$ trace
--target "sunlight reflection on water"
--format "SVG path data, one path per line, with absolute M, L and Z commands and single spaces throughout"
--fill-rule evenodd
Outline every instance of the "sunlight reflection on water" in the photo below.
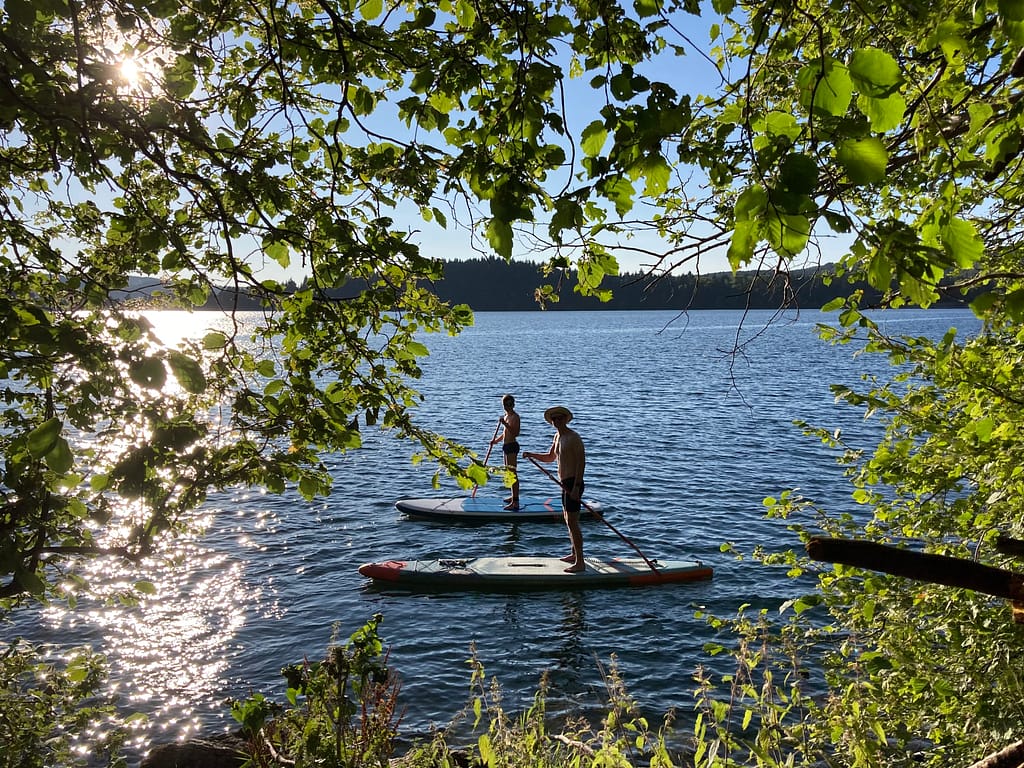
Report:
M 217 312 L 196 312 L 165 310 L 155 310 L 140 313 L 153 325 L 153 333 L 169 348 L 177 347 L 182 341 L 202 339 L 209 331 L 230 332 L 234 323 L 230 316 Z
M 41 615 L 51 641 L 103 646 L 118 683 L 118 692 L 129 709 L 147 711 L 163 728 L 178 727 L 183 736 L 198 727 L 189 714 L 191 701 L 218 696 L 230 660 L 232 643 L 252 605 L 260 603 L 259 591 L 245 584 L 242 576 L 245 566 L 234 556 L 204 545 L 201 531 L 173 542 L 164 541 L 156 555 L 134 567 L 116 558 L 102 558 L 86 563 L 82 570 L 96 594 L 81 601 L 75 609 L 47 606 Z M 132 586 L 143 579 L 153 584 L 153 594 L 132 592 Z M 217 512 L 209 509 L 205 516 L 207 524 Z M 134 600 L 125 599 L 130 592 Z

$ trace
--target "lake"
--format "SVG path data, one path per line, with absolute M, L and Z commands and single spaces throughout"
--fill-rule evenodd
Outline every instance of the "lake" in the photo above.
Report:
M 792 425 L 794 418 L 843 431 L 851 444 L 872 447 L 882 428 L 852 408 L 834 403 L 829 383 L 857 384 L 863 372 L 886 372 L 888 363 L 874 355 L 853 359 L 853 347 L 831 347 L 816 338 L 815 324 L 833 319 L 814 310 L 779 317 L 770 312 L 537 312 L 477 314 L 476 325 L 457 337 L 429 336 L 419 423 L 485 452 L 501 412 L 500 395 L 513 392 L 524 427 L 520 442 L 525 451 L 545 451 L 554 433 L 541 414 L 554 403 L 569 407 L 588 451 L 587 497 L 602 502 L 608 521 L 650 558 L 701 559 L 715 567 L 714 580 L 692 584 L 602 591 L 510 594 L 457 593 L 418 595 L 371 588 L 355 569 L 364 561 L 506 554 L 563 555 L 567 549 L 566 529 L 558 524 L 530 523 L 465 526 L 404 519 L 393 506 L 397 497 L 442 495 L 429 487 L 433 468 L 410 464 L 414 447 L 365 428 L 363 450 L 328 459 L 336 480 L 332 497 L 305 503 L 296 493 L 276 496 L 250 491 L 212 497 L 204 511 L 206 533 L 174 543 L 145 569 L 128 569 L 116 561 L 91 564 L 91 577 L 112 593 L 141 577 L 153 580 L 158 591 L 133 608 L 85 601 L 73 613 L 57 607 L 17 618 L 13 631 L 64 644 L 88 642 L 112 661 L 113 687 L 127 707 L 152 714 L 151 724 L 138 730 L 136 746 L 236 726 L 222 701 L 258 690 L 283 702 L 282 666 L 320 657 L 333 638 L 345 639 L 377 611 L 385 615 L 381 631 L 402 680 L 403 731 L 412 736 L 448 722 L 468 700 L 471 645 L 488 673 L 500 681 L 509 711 L 531 701 L 542 673 L 549 673 L 551 709 L 594 710 L 603 700 L 602 667 L 614 656 L 629 691 L 655 722 L 667 708 L 692 709 L 693 673 L 712 634 L 695 609 L 731 616 L 741 604 L 772 608 L 801 591 L 782 573 L 719 552 L 724 541 L 745 552 L 760 544 L 777 550 L 797 545 L 783 522 L 763 520 L 763 499 L 792 487 L 836 514 L 852 511 L 851 490 L 831 452 Z M 937 336 L 952 326 L 973 333 L 980 324 L 967 310 L 903 310 L 880 315 L 890 332 Z M 588 555 L 635 555 L 609 527 L 593 520 L 583 524 Z M 549 478 L 521 459 L 523 495 L 558 492 Z M 504 488 L 487 486 L 477 493 L 504 496 Z

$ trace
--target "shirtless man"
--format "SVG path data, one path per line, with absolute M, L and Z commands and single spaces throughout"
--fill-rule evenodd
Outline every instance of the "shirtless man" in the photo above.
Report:
M 565 570 L 568 574 L 585 571 L 580 513 L 584 488 L 584 474 L 586 461 L 584 444 L 579 434 L 566 426 L 573 416 L 570 410 L 562 406 L 555 406 L 545 410 L 544 419 L 555 427 L 556 431 L 552 444 L 547 453 L 541 454 L 524 452 L 522 456 L 545 462 L 557 460 L 559 480 L 562 486 L 563 515 L 568 529 L 572 548 L 571 554 L 560 559 L 570 564 Z
M 505 414 L 499 421 L 503 428 L 502 434 L 495 437 L 491 444 L 502 443 L 502 452 L 505 465 L 513 474 L 514 478 L 511 490 L 511 496 L 505 499 L 507 503 L 504 508 L 508 510 L 519 510 L 519 492 L 520 488 L 517 470 L 517 460 L 520 446 L 517 440 L 520 433 L 520 416 L 515 410 L 515 400 L 511 394 L 507 394 L 502 397 L 502 404 Z

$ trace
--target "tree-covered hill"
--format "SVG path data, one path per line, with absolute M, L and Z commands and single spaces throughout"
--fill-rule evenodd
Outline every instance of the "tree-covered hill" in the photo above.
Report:
M 836 298 L 849 296 L 853 290 L 863 290 L 871 303 L 877 302 L 879 294 L 864 283 L 851 284 L 844 280 L 829 280 L 835 275 L 831 266 L 786 273 L 752 271 L 655 276 L 643 273 L 628 273 L 617 276 L 606 276 L 602 285 L 612 293 L 608 301 L 579 292 L 576 272 L 558 269 L 546 275 L 542 264 L 525 261 L 506 261 L 499 257 L 445 261 L 441 279 L 420 283 L 451 305 L 466 304 L 475 311 L 584 310 L 678 310 L 795 308 L 816 309 Z M 261 299 L 249 290 L 222 289 L 213 291 L 203 309 L 257 309 Z M 158 281 L 138 280 L 120 296 L 150 302 L 155 294 L 168 294 Z M 366 288 L 364 280 L 353 280 L 342 287 L 323 291 L 322 297 L 335 299 L 352 297 Z M 289 288 L 303 290 L 310 286 L 306 282 L 299 286 L 290 283 Z M 543 286 L 550 286 L 550 294 L 544 294 Z
M 807 308 L 818 308 L 838 296 L 847 296 L 853 288 L 843 280 L 828 285 L 824 279 L 834 273 L 829 267 L 784 275 L 754 272 L 672 275 L 655 278 L 640 272 L 605 278 L 604 284 L 613 291 L 611 299 L 603 302 L 593 295 L 583 295 L 578 291 L 576 273 L 560 271 L 544 276 L 541 265 L 529 262 L 507 262 L 499 257 L 446 262 L 443 278 L 432 285 L 439 298 L 454 303 L 465 303 L 476 311 L 505 311 L 534 309 L 539 305 L 536 296 L 538 286 L 550 284 L 559 300 L 543 304 L 545 308 L 555 310 L 675 310 L 777 308 L 782 304 Z
M 836 279 L 833 265 L 781 273 L 761 271 L 721 272 L 708 274 L 654 275 L 639 272 L 604 278 L 603 285 L 613 292 L 609 301 L 601 301 L 596 295 L 585 295 L 578 290 L 576 272 L 558 269 L 546 275 L 542 264 L 526 261 L 506 261 L 499 257 L 445 261 L 442 277 L 425 284 L 442 300 L 452 305 L 466 304 L 475 311 L 582 310 L 649 310 L 776 309 L 782 306 L 803 309 L 818 309 L 834 299 L 862 291 L 865 306 L 879 305 L 880 294 L 863 281 Z M 260 307 L 260 300 L 250 292 L 224 289 L 212 292 L 203 309 L 227 308 L 254 309 Z M 137 281 L 121 296 L 146 299 L 162 287 L 151 279 Z M 343 287 L 323 291 L 327 298 L 350 298 L 366 288 L 363 280 L 352 280 Z M 967 299 L 957 293 L 935 302 L 941 306 L 966 304 Z M 550 286 L 554 300 L 540 298 L 543 286 Z M 288 287 L 292 290 L 309 288 L 308 282 L 298 287 L 292 282 Z

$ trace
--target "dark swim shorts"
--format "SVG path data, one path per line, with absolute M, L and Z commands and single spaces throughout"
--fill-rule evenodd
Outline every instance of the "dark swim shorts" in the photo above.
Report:
M 570 498 L 570 493 L 575 484 L 575 477 L 567 478 L 562 481 L 562 502 L 563 508 L 566 512 L 578 514 L 581 510 L 582 502 L 582 495 L 585 488 L 585 484 L 581 483 L 580 494 L 580 498 L 576 499 Z
M 520 447 L 519 443 L 515 440 L 503 443 L 502 450 L 503 455 L 514 455 L 518 454 Z

